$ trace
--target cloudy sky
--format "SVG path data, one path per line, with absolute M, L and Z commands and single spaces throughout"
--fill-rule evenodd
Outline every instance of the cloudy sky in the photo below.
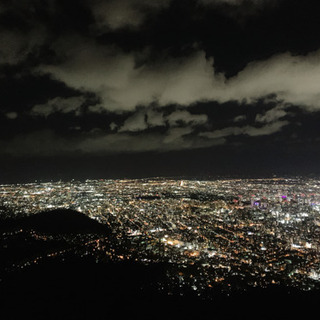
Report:
M 194 177 L 289 174 L 319 174 L 320 148 L 320 27 L 320 1 L 298 0 L 33 0 L 1 0 L 0 8 L 0 182 L 38 179 L 101 178 L 180 175 Z

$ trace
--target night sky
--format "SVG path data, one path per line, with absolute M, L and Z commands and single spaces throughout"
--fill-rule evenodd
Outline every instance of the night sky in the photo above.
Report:
M 59 0 L 0 0 L 0 183 L 40 180 L 169 176 L 181 176 L 207 179 L 219 176 L 242 177 L 282 175 L 320 175 L 320 1 L 298 0 Z

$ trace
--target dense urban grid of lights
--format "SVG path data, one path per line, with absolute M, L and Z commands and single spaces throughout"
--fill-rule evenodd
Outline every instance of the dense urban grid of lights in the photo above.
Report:
M 320 181 L 311 179 L 249 179 L 205 181 L 187 180 L 173 180 L 159 179 L 125 180 L 88 180 L 84 182 L 50 182 L 0 186 L 1 215 L 31 215 L 43 211 L 58 208 L 71 208 L 83 213 L 107 226 L 112 231 L 114 240 L 118 245 L 110 245 L 110 238 L 95 239 L 87 235 L 82 247 L 99 252 L 99 256 L 113 260 L 123 260 L 130 259 L 144 263 L 167 262 L 174 266 L 167 274 L 172 286 L 184 288 L 186 286 L 199 293 L 218 285 L 229 288 L 242 281 L 246 286 L 261 287 L 279 284 L 309 290 L 320 286 Z M 46 235 L 33 233 L 32 237 L 42 237 L 46 240 Z M 48 257 L 64 254 L 62 252 L 51 252 Z M 164 288 L 165 284 L 159 283 L 159 288 Z M 35 261 L 24 262 L 24 266 Z M 120 251 L 115 247 L 124 247 Z

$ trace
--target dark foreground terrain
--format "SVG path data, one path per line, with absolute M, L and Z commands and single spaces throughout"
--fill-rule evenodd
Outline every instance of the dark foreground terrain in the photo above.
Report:
M 140 286 L 153 281 L 162 272 L 155 267 L 144 267 L 133 265 L 101 265 L 88 261 L 68 262 L 47 264 L 15 275 L 6 280 L 1 286 L 2 296 L 2 319 L 106 319 L 123 318 L 154 319 L 171 318 L 182 319 L 186 317 L 197 319 L 285 319 L 300 317 L 305 319 L 316 311 L 319 303 L 319 297 L 318 293 L 294 292 L 289 293 L 284 289 L 257 289 L 241 294 L 235 294 L 230 296 L 222 295 L 210 301 L 190 296 L 180 297 L 167 295 L 158 293 L 152 288 L 140 290 Z
M 0 319 L 115 319 L 120 318 L 155 319 L 172 318 L 181 319 L 185 318 L 204 319 L 274 319 L 307 318 L 317 312 L 320 295 L 317 291 L 302 291 L 278 286 L 270 288 L 249 288 L 245 291 L 229 291 L 228 293 L 213 289 L 211 298 L 198 296 L 195 292 L 186 289 L 183 296 L 173 290 L 158 290 L 159 284 L 165 282 L 166 272 L 171 266 L 165 263 L 154 263 L 144 264 L 130 260 L 116 261 L 101 259 L 101 252 L 96 253 L 96 246 L 83 245 L 101 238 L 109 239 L 112 247 L 112 231 L 79 213 L 61 210 L 20 219 L 1 221 L 1 259 L 0 274 L 1 312 Z

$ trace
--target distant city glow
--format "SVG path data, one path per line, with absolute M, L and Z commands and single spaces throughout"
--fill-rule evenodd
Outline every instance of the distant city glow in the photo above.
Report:
M 160 179 L 124 180 L 88 180 L 84 182 L 50 182 L 0 186 L 0 203 L 3 216 L 22 215 L 30 215 L 55 208 L 68 208 L 77 210 L 102 223 L 112 230 L 115 240 L 122 249 L 118 252 L 114 245 L 110 246 L 110 239 L 85 239 L 85 248 L 94 247 L 103 257 L 114 261 L 131 260 L 146 263 L 165 261 L 171 263 L 178 271 L 168 271 L 168 283 L 177 288 L 188 287 L 201 293 L 219 283 L 226 288 L 232 288 L 232 277 L 236 277 L 251 287 L 263 287 L 279 284 L 308 290 L 320 286 L 320 181 L 309 179 L 238 179 L 207 181 L 183 180 Z M 25 262 L 23 266 L 40 262 L 41 256 L 34 260 Z M 33 237 L 49 240 L 48 236 L 34 233 Z M 60 256 L 64 252 L 53 252 L 46 257 Z M 197 269 L 191 273 L 186 271 L 190 267 Z M 165 284 L 159 284 L 159 290 L 165 288 Z M 19 268 L 18 264 L 10 268 Z

